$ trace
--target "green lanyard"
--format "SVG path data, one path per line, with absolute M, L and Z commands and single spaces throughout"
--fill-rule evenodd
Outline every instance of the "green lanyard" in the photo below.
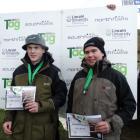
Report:
M 90 68 L 88 73 L 86 79 L 83 90 L 83 94 L 87 94 L 86 93 L 89 87 L 91 82 L 94 75 L 93 70 L 94 69 Z
M 29 85 L 31 85 L 33 81 L 35 76 L 41 67 L 42 67 L 43 63 L 44 62 L 41 62 L 34 71 L 32 74 L 31 70 L 31 66 L 32 65 L 28 64 L 28 77 Z

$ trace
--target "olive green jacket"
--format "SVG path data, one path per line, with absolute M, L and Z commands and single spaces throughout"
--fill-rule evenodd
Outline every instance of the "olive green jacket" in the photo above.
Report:
M 58 111 L 60 106 L 64 105 L 67 91 L 65 82 L 60 78 L 60 71 L 58 68 L 51 64 L 44 64 L 44 65 L 36 75 L 33 81 L 33 85 L 35 85 L 37 89 L 36 94 L 35 100 L 39 103 L 39 111 L 36 113 L 29 113 L 31 112 L 25 110 L 13 111 L 7 111 L 5 121 L 12 121 L 12 135 L 10 136 L 12 140 L 58 140 Z M 14 71 L 13 76 L 12 85 L 15 86 L 28 86 L 28 73 L 26 61 L 23 59 L 24 64 L 20 66 Z

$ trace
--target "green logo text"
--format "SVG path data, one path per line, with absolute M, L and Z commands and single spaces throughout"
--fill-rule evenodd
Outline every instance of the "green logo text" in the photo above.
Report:
M 11 86 L 12 79 L 8 78 L 2 78 L 2 79 L 4 82 L 4 88 Z
M 127 65 L 125 64 L 120 64 L 122 63 L 118 64 L 112 65 L 112 67 L 120 72 L 125 76 L 127 75 Z
M 69 58 L 78 57 L 81 59 L 85 56 L 84 55 L 83 49 L 79 48 L 67 48 L 69 51 Z
M 7 19 L 9 20 L 4 20 L 6 24 L 6 28 L 7 30 L 11 28 L 11 29 L 18 30 L 20 29 L 20 20 L 18 19 Z
M 41 35 L 47 43 L 51 45 L 55 43 L 55 33 L 39 33 L 39 35 Z

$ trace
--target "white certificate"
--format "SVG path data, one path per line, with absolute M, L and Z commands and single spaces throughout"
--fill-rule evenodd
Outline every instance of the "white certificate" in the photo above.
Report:
M 67 113 L 67 118 L 68 132 L 69 138 L 94 138 L 100 140 L 104 139 L 103 138 L 103 137 L 102 133 L 98 133 L 93 131 L 92 132 L 88 122 L 90 119 L 90 123 L 91 121 L 95 123 L 96 123 L 100 121 L 101 121 L 101 115 L 97 115 L 96 117 L 96 115 L 90 116 L 81 115 L 69 113 Z
M 36 87 L 34 86 L 12 86 L 7 88 L 6 89 L 6 96 L 5 101 L 6 99 L 5 105 L 5 109 L 8 110 L 21 110 L 25 109 L 23 107 L 23 103 L 27 101 L 34 101 L 35 99 Z

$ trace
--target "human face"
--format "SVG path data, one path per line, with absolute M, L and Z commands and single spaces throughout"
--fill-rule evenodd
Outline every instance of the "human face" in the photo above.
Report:
M 33 65 L 37 64 L 41 59 L 43 55 L 44 52 L 45 54 L 45 49 L 43 49 L 40 45 L 34 44 L 30 44 L 28 45 L 27 46 L 27 53 Z
M 99 51 L 101 50 L 96 47 L 92 46 L 87 46 L 89 47 L 85 48 L 84 52 L 85 56 L 85 60 L 87 63 L 88 64 L 91 66 L 95 66 L 93 65 L 97 62 L 95 61 L 102 60 L 104 55 L 101 51 Z

